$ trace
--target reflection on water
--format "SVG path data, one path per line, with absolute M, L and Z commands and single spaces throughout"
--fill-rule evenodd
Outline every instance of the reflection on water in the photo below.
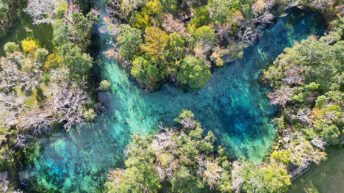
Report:
M 98 122 L 79 126 L 68 133 L 63 132 L 55 134 L 49 137 L 41 138 L 35 143 L 39 150 L 33 158 L 33 165 L 27 167 L 21 175 L 22 181 L 28 183 L 30 188 L 42 192 L 49 190 L 60 192 L 93 192 L 104 183 L 106 172 L 111 168 L 123 165 L 123 149 L 128 142 L 131 134 L 136 133 L 146 133 L 154 130 L 154 125 L 162 121 L 168 124 L 177 116 L 182 109 L 192 110 L 196 118 L 202 122 L 203 128 L 213 131 L 218 139 L 219 144 L 224 145 L 234 157 L 245 156 L 252 161 L 259 162 L 265 156 L 274 139 L 274 129 L 269 121 L 274 116 L 276 109 L 270 105 L 266 95 L 267 89 L 259 85 L 258 80 L 259 72 L 269 64 L 282 52 L 285 47 L 291 47 L 294 40 L 301 40 L 312 34 L 322 34 L 321 18 L 315 14 L 308 14 L 294 13 L 279 19 L 276 24 L 272 26 L 263 33 L 259 42 L 255 45 L 246 49 L 243 58 L 225 67 L 216 69 L 206 87 L 199 90 L 184 92 L 169 85 L 164 85 L 160 91 L 153 93 L 145 93 L 134 85 L 127 75 L 114 60 L 107 60 L 103 55 L 99 56 L 103 79 L 109 80 L 112 84 L 111 93 L 100 93 L 100 99 L 108 103 L 108 110 L 102 114 Z M 109 47 L 106 43 L 112 38 L 108 33 L 101 33 L 101 50 L 105 50 Z M 100 24 L 99 29 L 107 29 L 104 25 Z

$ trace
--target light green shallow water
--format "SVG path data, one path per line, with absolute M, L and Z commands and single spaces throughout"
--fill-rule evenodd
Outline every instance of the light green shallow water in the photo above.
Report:
M 98 64 L 102 69 L 102 77 L 112 83 L 111 93 L 100 93 L 100 99 L 107 104 L 108 110 L 102 114 L 96 122 L 79 126 L 67 133 L 61 132 L 39 139 L 31 144 L 36 147 L 36 153 L 31 157 L 32 163 L 26 166 L 20 175 L 22 185 L 28 190 L 40 192 L 93 192 L 104 183 L 106 173 L 111 168 L 123 165 L 123 149 L 128 142 L 131 134 L 151 132 L 160 121 L 169 124 L 184 109 L 192 110 L 205 129 L 212 130 L 218 139 L 218 143 L 226 147 L 233 157 L 246 156 L 250 161 L 260 162 L 268 151 L 274 139 L 275 132 L 269 120 L 274 116 L 276 109 L 270 105 L 266 95 L 268 90 L 259 85 L 257 80 L 260 71 L 273 61 L 285 48 L 292 46 L 293 40 L 301 40 L 312 34 L 320 35 L 323 31 L 322 20 L 318 15 L 294 12 L 288 16 L 278 19 L 277 23 L 263 33 L 259 42 L 254 46 L 247 48 L 242 59 L 226 66 L 215 70 L 210 81 L 203 89 L 184 92 L 169 85 L 164 85 L 160 91 L 152 93 L 146 93 L 138 88 L 135 84 L 114 60 L 108 60 L 100 53 Z M 99 33 L 101 51 L 108 49 L 108 43 L 113 38 L 107 33 Z M 106 31 L 107 26 L 99 24 L 100 31 Z

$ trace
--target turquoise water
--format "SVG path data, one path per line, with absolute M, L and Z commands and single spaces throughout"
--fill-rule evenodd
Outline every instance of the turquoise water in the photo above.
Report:
M 123 149 L 128 142 L 131 134 L 151 132 L 160 121 L 169 124 L 184 109 L 192 110 L 205 129 L 212 130 L 218 139 L 218 143 L 226 147 L 233 157 L 246 156 L 250 161 L 260 162 L 268 151 L 274 139 L 275 133 L 270 121 L 277 109 L 270 105 L 266 95 L 268 90 L 260 85 L 257 81 L 260 71 L 268 65 L 282 52 L 284 48 L 292 46 L 294 40 L 304 39 L 311 34 L 320 35 L 323 31 L 322 20 L 317 14 L 305 14 L 294 12 L 278 19 L 277 23 L 262 33 L 259 43 L 246 49 L 243 58 L 222 68 L 216 69 L 210 81 L 203 89 L 188 91 L 179 90 L 169 85 L 164 85 L 161 90 L 153 93 L 147 93 L 141 90 L 137 86 L 119 66 L 114 60 L 108 60 L 100 53 L 98 65 L 102 67 L 102 77 L 112 83 L 111 93 L 100 93 L 100 99 L 108 104 L 108 110 L 101 115 L 95 123 L 81 125 L 68 132 L 62 132 L 41 138 L 32 144 L 37 146 L 38 151 L 32 159 L 33 164 L 26 167 L 20 175 L 21 181 L 30 191 L 43 192 L 93 192 L 104 183 L 105 175 L 110 168 L 122 166 L 123 160 Z M 108 49 L 108 43 L 112 38 L 110 34 L 103 32 L 100 36 L 101 51 Z M 100 23 L 99 27 L 100 31 L 106 31 L 107 27 Z

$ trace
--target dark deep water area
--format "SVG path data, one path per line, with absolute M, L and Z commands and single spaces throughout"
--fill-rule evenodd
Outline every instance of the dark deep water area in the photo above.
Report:
M 109 60 L 102 55 L 102 51 L 109 49 L 109 43 L 113 37 L 107 32 L 108 26 L 100 22 L 98 26 L 100 41 L 100 52 L 98 58 L 102 78 L 110 81 L 112 85 L 110 93 L 99 93 L 99 99 L 107 105 L 107 110 L 99 116 L 96 122 L 79 125 L 68 132 L 58 132 L 38 139 L 30 144 L 31 153 L 27 163 L 20 173 L 20 181 L 25 190 L 31 192 L 96 192 L 98 188 L 102 186 L 106 179 L 106 174 L 109 169 L 123 166 L 123 150 L 130 140 L 130 135 L 136 133 L 144 134 L 155 131 L 156 125 L 162 122 L 168 125 L 172 124 L 172 120 L 184 109 L 192 110 L 196 119 L 202 123 L 204 129 L 213 131 L 218 140 L 218 144 L 225 146 L 233 158 L 243 156 L 254 162 L 260 162 L 268 152 L 274 140 L 275 134 L 271 121 L 277 110 L 274 106 L 271 106 L 266 95 L 269 90 L 258 83 L 259 72 L 270 64 L 287 47 L 291 47 L 295 41 L 299 41 L 306 38 L 310 35 L 323 35 L 325 27 L 322 17 L 315 13 L 307 13 L 295 10 L 279 18 L 276 23 L 263 32 L 259 41 L 253 46 L 246 48 L 242 59 L 215 70 L 209 83 L 202 89 L 185 92 L 170 85 L 164 85 L 161 90 L 153 93 L 146 93 L 136 86 L 125 71 L 112 59 Z M 107 16 L 104 11 L 102 17 Z

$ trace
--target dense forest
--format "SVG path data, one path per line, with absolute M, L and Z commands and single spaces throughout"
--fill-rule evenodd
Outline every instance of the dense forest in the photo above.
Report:
M 101 192 L 260 192 L 286 192 L 294 179 L 306 170 L 313 163 L 317 164 L 326 159 L 326 147 L 343 145 L 344 127 L 344 3 L 340 0 L 149 0 L 106 0 L 102 1 L 72 0 L 0 0 L 0 41 L 3 45 L 3 54 L 0 59 L 0 192 L 22 192 L 18 174 L 26 156 L 29 142 L 51 132 L 70 132 L 76 125 L 97 120 L 105 108 L 98 98 L 98 93 L 112 93 L 110 82 L 97 77 L 98 60 L 94 46 L 95 25 L 99 22 L 104 22 L 113 38 L 109 43 L 113 46 L 103 53 L 108 60 L 115 60 L 137 86 L 149 93 L 156 92 L 167 83 L 186 92 L 202 88 L 210 81 L 215 70 L 228 67 L 231 63 L 243 57 L 246 48 L 255 44 L 263 31 L 275 22 L 286 10 L 296 8 L 302 11 L 319 13 L 325 18 L 327 31 L 322 37 L 311 36 L 304 40 L 293 43 L 293 47 L 287 48 L 260 74 L 259 81 L 271 90 L 267 95 L 272 105 L 278 107 L 277 115 L 272 121 L 276 130 L 276 139 L 262 163 L 255 163 L 243 157 L 235 159 L 216 140 L 211 128 L 203 129 L 202 124 L 191 111 L 183 109 L 172 125 L 157 124 L 155 132 L 144 134 L 133 134 L 124 152 L 124 165 L 101 174 L 108 177 L 106 183 L 96 188 Z M 5 41 L 25 17 L 31 18 L 31 26 L 45 27 L 37 36 L 34 27 L 25 29 L 26 37 Z M 314 187 L 304 191 L 317 192 Z M 48 192 L 56 192 L 48 189 L 42 189 Z M 45 41 L 43 36 L 52 38 Z M 104 11 L 109 14 L 104 17 Z

